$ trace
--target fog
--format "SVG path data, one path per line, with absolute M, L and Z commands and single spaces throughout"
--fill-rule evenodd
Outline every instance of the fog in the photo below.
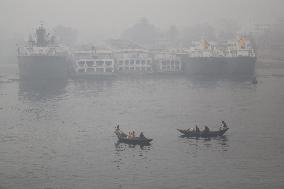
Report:
M 219 188 L 251 189 L 284 188 L 284 115 L 284 0 L 0 0 L 0 189 L 87 189 L 92 188 L 131 189 L 152 188 L 156 189 Z
M 283 16 L 283 10 L 284 2 L 280 0 L 252 0 L 248 1 L 244 0 L 204 0 L 200 1 L 194 0 L 135 0 L 106 0 L 102 1 L 96 0 L 51 0 L 47 1 L 41 0 L 27 0 L 23 1 L 15 0 L 1 0 L 0 12 L 1 28 L 1 34 L 4 30 L 5 35 L 10 34 L 26 33 L 36 26 L 40 21 L 44 21 L 49 26 L 53 26 L 61 24 L 73 27 L 77 29 L 83 34 L 87 35 L 110 37 L 119 35 L 122 30 L 130 26 L 142 17 L 146 17 L 155 25 L 159 27 L 164 28 L 174 24 L 180 27 L 184 27 L 198 23 L 207 22 L 213 24 L 217 24 L 222 19 L 231 19 L 238 20 L 242 26 L 252 23 L 267 23 L 271 22 L 277 18 Z
M 53 28 L 59 25 L 75 28 L 78 33 L 79 40 L 83 42 L 95 42 L 111 38 L 119 38 L 123 31 L 137 23 L 143 17 L 147 18 L 149 22 L 161 30 L 166 29 L 173 25 L 182 30 L 188 27 L 204 23 L 211 25 L 217 28 L 221 26 L 224 20 L 234 21 L 240 25 L 239 29 L 243 31 L 252 30 L 253 24 L 260 24 L 273 23 L 277 19 L 283 17 L 283 10 L 284 2 L 280 0 L 252 0 L 248 1 L 244 0 L 203 0 L 199 1 L 195 0 L 119 0 L 106 0 L 102 1 L 96 0 L 27 0 L 23 1 L 15 0 L 0 0 L 0 10 L 1 50 L 2 52 L 14 46 L 20 40 L 27 39 L 28 35 L 35 30 L 42 20 L 48 28 Z

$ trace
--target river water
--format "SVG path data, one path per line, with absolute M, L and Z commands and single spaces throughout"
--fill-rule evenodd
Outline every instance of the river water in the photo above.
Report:
M 233 188 L 284 188 L 284 69 L 257 69 L 257 85 L 245 80 L 190 78 L 185 76 L 169 75 L 142 77 L 120 77 L 109 80 L 91 80 L 52 82 L 24 82 L 17 79 L 17 65 L 1 64 L 0 94 L 0 189 L 87 189 L 91 188 L 128 189 L 153 188 L 157 189 L 210 188 L 222 189 Z M 220 120 L 225 120 L 230 128 L 224 137 L 210 140 L 181 138 L 176 129 L 194 127 L 196 123 L 201 126 L 208 125 L 211 129 L 217 128 Z M 137 134 L 142 130 L 146 136 L 154 139 L 150 146 L 131 146 L 117 143 L 117 139 L 113 132 L 117 123 L 125 131 L 135 130 Z

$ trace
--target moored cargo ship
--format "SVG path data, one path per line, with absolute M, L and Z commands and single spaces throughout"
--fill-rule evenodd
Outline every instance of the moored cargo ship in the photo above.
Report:
M 31 36 L 27 45 L 22 46 L 18 48 L 18 62 L 20 78 L 25 79 L 62 79 L 67 78 L 70 69 L 69 60 L 69 52 L 67 48 L 63 46 L 59 45 L 55 43 L 55 37 L 48 34 L 45 28 L 41 25 L 36 31 L 34 40 Z
M 202 42 L 198 43 L 188 51 L 188 53 L 181 56 L 183 60 L 183 68 L 185 73 L 191 75 L 208 75 L 225 76 L 223 75 L 232 76 L 254 76 L 255 72 L 255 68 L 256 56 L 255 52 L 250 43 L 250 42 L 243 37 L 242 37 L 237 40 L 228 42 L 224 45 L 217 46 L 215 43 L 210 43 L 204 39 Z

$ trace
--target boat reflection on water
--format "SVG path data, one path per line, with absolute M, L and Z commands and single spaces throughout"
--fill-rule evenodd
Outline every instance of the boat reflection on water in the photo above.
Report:
M 115 149 L 113 162 L 116 164 L 116 168 L 119 169 L 120 169 L 129 163 L 129 161 L 133 160 L 133 158 L 134 158 L 139 161 L 140 160 L 146 161 L 145 160 L 148 155 L 147 154 L 151 149 L 152 151 L 152 146 L 151 144 L 145 145 L 139 145 L 127 144 L 119 142 L 115 142 L 117 143 L 114 143 Z
M 219 144 L 223 146 L 229 145 L 227 144 L 228 140 L 227 136 L 218 136 L 220 137 L 211 138 L 213 137 L 206 138 L 205 137 L 203 141 L 213 141 L 214 142 L 215 140 L 216 144 Z M 198 140 L 200 139 L 195 139 Z
M 20 100 L 37 101 L 43 101 L 52 99 L 57 98 L 62 95 L 66 93 L 65 89 L 68 83 L 68 80 L 63 79 L 60 79 L 56 80 L 19 80 L 19 96 Z
M 228 140 L 227 136 L 220 136 L 217 140 L 220 145 L 224 146 L 228 146 Z
M 216 150 L 227 151 L 229 147 L 229 141 L 227 136 L 210 137 L 206 138 L 194 137 L 189 137 L 182 135 L 178 137 L 183 141 L 180 142 L 188 144 L 195 147 L 196 151 L 200 151 L 201 150 L 205 147 L 206 148 L 211 148 Z
M 136 148 L 134 147 L 139 146 L 141 150 L 150 150 L 152 146 L 151 143 L 139 144 L 128 144 L 121 142 L 117 141 L 115 144 L 116 151 L 125 151 L 125 148 Z

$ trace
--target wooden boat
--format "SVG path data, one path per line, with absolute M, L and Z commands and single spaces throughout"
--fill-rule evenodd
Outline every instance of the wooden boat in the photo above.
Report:
M 116 129 L 115 134 L 117 135 L 118 139 L 119 142 L 123 142 L 124 143 L 136 145 L 136 144 L 141 145 L 146 145 L 150 143 L 153 139 L 147 138 L 143 136 L 144 137 L 136 137 L 128 138 L 128 135 L 121 131 L 122 130 Z
M 189 137 L 204 137 L 202 138 L 214 137 L 223 136 L 225 132 L 229 129 L 228 127 L 224 127 L 220 129 L 215 131 L 200 131 L 196 132 L 196 130 L 186 129 L 187 130 L 181 129 L 176 129 L 184 135 L 182 136 Z

